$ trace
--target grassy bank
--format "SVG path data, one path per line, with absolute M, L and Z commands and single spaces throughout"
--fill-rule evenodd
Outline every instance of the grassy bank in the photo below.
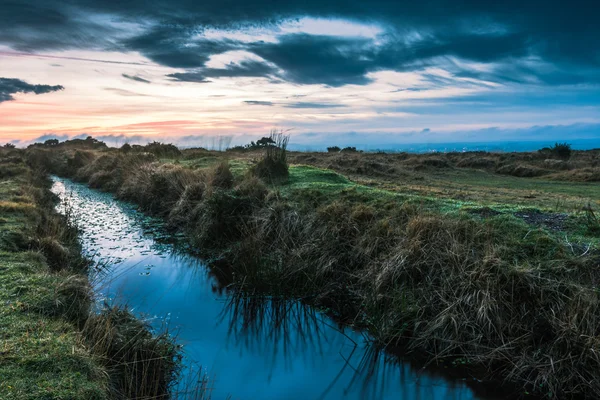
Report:
M 54 200 L 50 192 L 50 183 L 43 173 L 26 165 L 23 151 L 0 149 L 0 398 L 5 399 L 86 399 L 167 398 L 170 385 L 177 372 L 177 350 L 169 337 L 152 335 L 146 326 L 121 308 L 107 308 L 97 313 L 91 312 L 93 294 L 86 276 L 88 264 L 81 256 L 76 229 L 69 225 L 68 221 L 54 212 Z
M 116 150 L 88 151 L 72 149 L 52 153 L 39 150 L 29 155 L 46 167 L 137 203 L 146 211 L 164 217 L 173 228 L 185 231 L 198 250 L 214 261 L 213 269 L 224 282 L 250 291 L 294 296 L 325 308 L 349 323 L 367 328 L 379 344 L 412 350 L 432 360 L 470 366 L 490 379 L 497 379 L 517 389 L 516 396 L 534 394 L 551 398 L 600 398 L 599 321 L 599 223 L 594 210 L 599 199 L 597 188 L 581 181 L 567 182 L 564 176 L 517 178 L 485 160 L 501 156 L 480 154 L 481 163 L 476 163 L 473 154 L 440 156 L 333 154 L 291 154 L 288 176 L 267 185 L 259 176 L 261 152 L 223 153 L 194 150 L 167 157 L 146 152 L 125 154 Z M 578 169 L 595 168 L 596 153 L 582 155 Z M 377 169 L 388 168 L 383 176 L 353 168 L 374 163 L 378 157 Z M 536 163 L 536 153 L 517 156 Z M 555 169 L 556 163 L 542 162 Z

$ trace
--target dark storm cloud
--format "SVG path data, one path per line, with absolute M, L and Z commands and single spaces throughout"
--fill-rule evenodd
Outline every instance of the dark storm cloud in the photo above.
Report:
M 122 75 L 124 78 L 138 82 L 145 83 L 151 83 L 151 81 L 145 79 L 138 76 L 134 76 L 126 74 L 123 73 Z
M 40 85 L 30 84 L 19 79 L 5 78 L 0 78 L 0 102 L 15 100 L 14 99 L 13 95 L 17 93 L 28 93 L 43 94 L 63 90 L 65 87 L 58 85 L 53 86 L 47 85 Z
M 527 55 L 526 40 L 518 34 L 500 37 L 495 33 L 470 35 L 458 33 L 453 34 L 441 33 L 436 35 L 432 34 L 420 40 L 416 44 L 396 35 L 391 35 L 381 44 L 372 39 L 364 38 L 349 38 L 319 35 L 295 34 L 280 36 L 277 43 L 252 43 L 246 49 L 274 64 L 283 71 L 282 77 L 291 82 L 301 84 L 324 84 L 335 87 L 351 84 L 362 85 L 370 83 L 369 73 L 383 70 L 406 71 L 436 65 L 439 57 L 453 56 L 480 62 L 489 62 Z
M 248 50 L 274 64 L 284 71 L 283 76 L 286 80 L 300 84 L 309 84 L 322 83 L 334 87 L 349 84 L 368 84 L 371 80 L 365 76 L 374 65 L 374 61 L 371 54 L 372 50 L 372 43 L 369 39 L 346 38 L 319 35 L 297 34 L 280 36 L 278 43 L 255 43 L 250 45 Z
M 174 80 L 193 82 L 209 82 L 208 78 L 233 77 L 272 77 L 277 75 L 278 71 L 274 68 L 262 62 L 249 60 L 245 60 L 236 64 L 232 63 L 223 68 L 205 68 L 183 73 L 175 73 L 166 75 Z
M 89 11 L 84 11 L 68 5 L 68 2 L 35 0 L 30 1 L 18 0 L 0 2 L 0 43 L 6 44 L 12 48 L 19 51 L 59 50 L 76 48 L 97 49 L 103 49 L 111 45 L 118 30 L 101 23 L 95 19 L 95 14 Z
M 485 74 L 484 78 L 504 82 L 535 82 L 548 85 L 600 82 L 597 72 L 600 67 L 600 26 L 596 18 L 600 6 L 590 1 L 526 1 L 508 0 L 500 2 L 429 0 L 425 2 L 392 2 L 385 0 L 374 0 L 366 4 L 361 0 L 337 1 L 291 0 L 283 2 L 227 0 L 217 2 L 189 0 L 130 0 L 126 2 L 111 0 L 27 0 L 3 1 L 0 11 L 0 42 L 20 51 L 84 48 L 139 52 L 154 62 L 171 67 L 188 69 L 173 79 L 201 81 L 210 76 L 270 76 L 273 71 L 255 70 L 252 75 L 244 75 L 232 68 L 216 69 L 205 68 L 210 56 L 233 50 L 249 50 L 278 67 L 281 78 L 297 84 L 323 84 L 331 86 L 370 83 L 368 73 L 382 70 L 411 71 L 439 63 L 441 59 L 453 57 L 469 61 L 498 64 L 498 70 Z M 284 35 L 275 43 L 243 43 L 232 40 L 210 40 L 202 36 L 204 28 L 226 29 L 253 26 L 275 26 L 281 22 L 306 16 L 343 19 L 380 25 L 385 32 L 376 40 L 305 35 Z M 530 66 L 526 60 L 539 59 L 540 65 Z

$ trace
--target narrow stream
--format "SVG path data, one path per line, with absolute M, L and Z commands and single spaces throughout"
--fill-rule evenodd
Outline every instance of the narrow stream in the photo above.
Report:
M 137 211 L 135 206 L 114 199 L 112 195 L 92 190 L 83 185 L 59 178 L 54 178 L 53 192 L 61 198 L 59 209 L 80 227 L 84 253 L 102 268 L 92 275 L 94 286 L 100 300 L 125 304 L 137 315 L 148 320 L 156 328 L 168 327 L 184 347 L 186 369 L 201 368 L 211 380 L 212 399 L 254 400 L 381 399 L 479 399 L 464 381 L 449 380 L 433 372 L 412 367 L 409 362 L 391 362 L 385 355 L 369 346 L 365 335 L 340 326 L 327 316 L 298 302 L 239 298 L 233 298 L 220 288 L 202 261 L 179 250 L 177 246 L 167 242 L 158 222 Z

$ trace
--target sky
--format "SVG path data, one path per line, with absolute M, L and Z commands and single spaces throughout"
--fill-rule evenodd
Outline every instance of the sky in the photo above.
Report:
M 272 129 L 289 130 L 295 144 L 318 147 L 331 144 L 382 147 L 406 143 L 478 142 L 600 139 L 600 4 L 591 1 L 515 0 L 496 1 L 444 0 L 401 1 L 397 0 L 284 0 L 219 0 L 0 0 L 0 142 L 28 143 L 50 137 L 66 138 L 93 135 L 117 144 L 155 140 L 173 142 L 180 145 L 209 145 L 226 136 L 236 145 L 265 135 Z

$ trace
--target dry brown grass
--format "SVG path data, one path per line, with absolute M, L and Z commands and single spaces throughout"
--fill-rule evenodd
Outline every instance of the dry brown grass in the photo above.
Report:
M 109 307 L 96 314 L 92 314 L 86 321 L 82 331 L 83 343 L 106 366 L 110 379 L 112 396 L 117 399 L 170 399 L 170 387 L 177 375 L 178 367 L 178 350 L 167 333 L 155 336 L 150 333 L 149 327 L 135 317 L 125 308 Z

